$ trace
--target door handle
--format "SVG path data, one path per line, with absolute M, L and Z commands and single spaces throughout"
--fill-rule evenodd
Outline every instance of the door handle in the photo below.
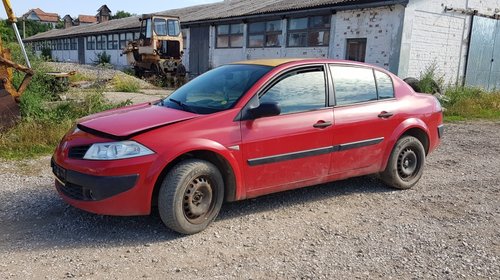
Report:
M 394 114 L 391 112 L 382 111 L 378 116 L 380 118 L 389 118 L 393 116 Z
M 312 126 L 315 128 L 324 128 L 328 127 L 332 125 L 332 122 L 328 121 L 329 122 L 322 121 L 318 121 L 317 123 Z

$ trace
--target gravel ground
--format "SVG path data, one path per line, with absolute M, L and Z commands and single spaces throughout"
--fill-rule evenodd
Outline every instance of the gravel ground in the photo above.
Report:
M 53 187 L 48 157 L 36 160 L 19 162 L 0 162 L 0 279 L 76 278 L 89 279 L 135 279 L 142 278 L 165 279 L 281 279 L 285 278 L 316 279 L 420 279 L 500 279 L 500 235 L 500 123 L 475 123 L 447 124 L 443 145 L 437 151 L 429 156 L 424 177 L 414 189 L 401 191 L 388 188 L 372 177 L 364 177 L 272 195 L 245 201 L 225 204 L 218 219 L 205 231 L 192 236 L 182 236 L 165 229 L 157 215 L 146 217 L 111 217 L 89 214 L 67 206 L 57 195 Z

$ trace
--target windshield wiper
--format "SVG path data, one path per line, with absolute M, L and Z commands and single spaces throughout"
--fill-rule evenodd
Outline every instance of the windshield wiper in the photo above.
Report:
M 195 113 L 192 108 L 191 108 L 187 105 L 181 101 L 171 98 L 168 99 L 168 100 L 176 104 L 186 111 L 190 112 Z

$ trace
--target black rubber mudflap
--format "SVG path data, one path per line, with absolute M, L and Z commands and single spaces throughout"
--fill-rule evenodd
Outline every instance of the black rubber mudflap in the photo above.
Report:
M 11 127 L 20 120 L 20 111 L 19 106 L 11 96 L 4 89 L 0 88 L 0 131 L 4 130 Z

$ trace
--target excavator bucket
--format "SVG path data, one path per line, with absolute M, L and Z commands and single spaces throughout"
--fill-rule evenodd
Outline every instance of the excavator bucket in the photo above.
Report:
M 4 64 L 0 63 L 0 130 L 13 126 L 17 121 L 20 117 L 20 112 L 19 107 L 13 96 L 8 92 L 6 88 L 6 84 L 10 81 L 12 81 L 12 70 Z M 0 43 L 0 58 L 6 60 L 10 60 L 10 53 L 8 49 L 3 49 L 1 46 L 1 40 Z
M 10 50 L 2 47 L 2 43 L 0 38 L 0 130 L 11 127 L 20 119 L 19 98 L 26 89 L 33 75 L 33 71 L 31 69 L 15 63 L 11 59 Z M 25 73 L 24 79 L 17 89 L 12 83 L 13 78 L 13 69 Z
M 0 85 L 0 131 L 7 128 L 12 127 L 20 118 L 20 114 L 19 105 L 9 93 Z

